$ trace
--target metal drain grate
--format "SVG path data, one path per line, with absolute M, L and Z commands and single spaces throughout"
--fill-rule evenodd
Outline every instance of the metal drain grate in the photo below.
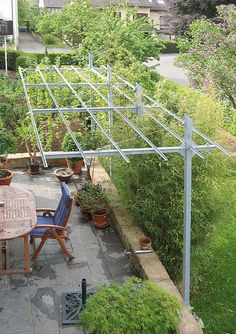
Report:
M 82 301 L 82 293 L 76 292 L 63 292 L 62 295 L 62 323 L 65 324 L 74 324 L 78 321 L 80 311 L 83 309 L 84 305 Z M 87 293 L 86 296 L 86 300 L 88 297 L 94 293 Z

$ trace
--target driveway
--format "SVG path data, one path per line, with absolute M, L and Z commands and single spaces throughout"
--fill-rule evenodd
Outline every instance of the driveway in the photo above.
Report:
M 144 64 L 148 67 L 152 67 L 155 66 L 155 70 L 162 76 L 179 84 L 181 84 L 185 86 L 190 86 L 189 81 L 186 74 L 184 69 L 183 68 L 179 68 L 174 65 L 174 62 L 177 56 L 177 54 L 164 54 L 160 55 L 160 61 L 154 60 L 152 60 Z
M 19 37 L 19 47 L 18 49 L 22 51 L 28 52 L 41 53 L 45 51 L 45 47 L 29 33 L 24 32 L 20 32 Z M 48 52 L 51 53 L 69 52 L 70 50 L 70 48 L 66 47 L 64 48 L 48 48 Z

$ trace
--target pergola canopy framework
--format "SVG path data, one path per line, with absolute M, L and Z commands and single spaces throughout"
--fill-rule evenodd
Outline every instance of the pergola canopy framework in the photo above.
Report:
M 192 157 L 196 155 L 201 158 L 205 158 L 203 152 L 208 152 L 216 148 L 228 155 L 232 156 L 228 151 L 192 126 L 192 121 L 186 114 L 183 120 L 178 116 L 144 93 L 140 85 L 133 85 L 111 71 L 110 66 L 98 68 L 93 66 L 92 56 L 89 55 L 89 67 L 85 69 L 72 67 L 59 68 L 54 66 L 46 70 L 39 67 L 35 69 L 19 70 L 31 119 L 44 166 L 47 167 L 47 159 L 69 157 L 82 157 L 87 165 L 91 164 L 89 158 L 95 156 L 119 156 L 127 162 L 129 162 L 129 155 L 136 154 L 157 154 L 166 161 L 168 159 L 167 155 L 171 153 L 178 153 L 184 156 L 185 161 L 184 174 L 184 189 L 185 193 L 184 208 L 184 299 L 186 304 L 189 305 L 190 283 L 190 251 L 191 229 L 191 190 L 192 168 Z M 36 124 L 35 117 L 38 114 L 56 114 L 60 115 L 61 119 L 75 144 L 78 151 L 64 152 L 60 151 L 44 152 Z M 109 142 L 108 149 L 87 150 L 83 150 L 68 122 L 64 114 L 66 113 L 86 113 L 94 124 L 100 129 Z M 156 123 L 158 128 L 164 130 L 179 143 L 179 146 L 163 147 L 157 147 L 143 132 L 137 125 L 132 117 L 128 117 L 126 113 L 136 114 L 137 116 L 144 115 L 151 119 Z M 129 148 L 121 148 L 119 143 L 112 136 L 112 129 L 114 121 L 114 117 L 118 117 L 140 137 L 145 144 L 145 147 Z M 52 101 L 52 108 L 32 107 L 28 91 L 30 89 L 42 89 L 46 90 Z M 52 90 L 59 87 L 62 93 L 64 88 L 70 91 L 74 99 L 82 107 L 74 106 L 62 106 Z M 92 97 L 98 98 L 103 102 L 103 106 L 88 105 L 88 101 L 84 100 L 83 95 L 80 90 L 83 87 L 89 89 Z M 183 136 L 180 135 L 167 124 L 162 116 L 163 114 L 174 120 L 182 129 Z M 97 113 L 107 113 L 109 129 L 107 130 L 97 116 Z M 35 72 L 40 81 L 39 83 L 35 83 L 27 82 L 27 74 Z M 47 73 L 52 73 L 58 81 L 47 82 Z M 193 132 L 201 141 L 201 145 L 193 142 L 192 136 Z M 115 96 L 119 96 L 119 100 L 123 100 L 123 105 L 115 105 Z M 68 72 L 74 78 L 72 82 L 68 77 Z M 153 113 L 158 110 L 159 118 Z

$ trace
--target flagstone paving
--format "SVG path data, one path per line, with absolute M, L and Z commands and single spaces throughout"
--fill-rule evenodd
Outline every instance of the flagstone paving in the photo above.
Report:
M 76 258 L 70 263 L 55 240 L 48 240 L 35 262 L 31 263 L 32 273 L 27 275 L 20 275 L 0 276 L 0 334 L 79 334 L 83 332 L 70 325 L 62 325 L 62 292 L 73 291 L 81 291 L 81 278 L 87 278 L 88 291 L 94 291 L 95 287 L 115 280 L 123 282 L 133 274 L 128 257 L 124 255 L 123 247 L 112 224 L 106 230 L 98 230 L 92 227 L 88 217 L 81 214 L 77 206 L 73 205 L 72 213 L 68 225 L 70 240 L 66 241 L 67 246 Z M 60 198 L 60 183 L 52 173 L 52 169 L 47 169 L 39 176 L 30 176 L 24 171 L 15 171 L 12 186 L 23 187 L 33 191 L 36 198 L 37 207 L 56 207 Z M 11 265 L 19 265 L 23 258 L 23 239 L 19 238 L 10 242 L 11 258 L 16 254 L 18 258 Z M 74 181 L 68 184 L 70 190 L 74 192 L 79 182 L 85 182 L 85 173 L 78 177 L 74 176 Z M 30 244 L 30 254 L 34 253 L 34 247 Z

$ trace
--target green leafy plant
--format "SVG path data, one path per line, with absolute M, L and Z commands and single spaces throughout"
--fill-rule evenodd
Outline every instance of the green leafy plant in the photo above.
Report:
M 91 183 L 87 183 L 80 189 L 79 194 L 81 202 L 81 208 L 86 211 L 94 211 L 99 212 L 104 209 L 108 209 L 109 201 L 108 196 L 106 192 L 101 186 L 102 185 L 95 185 Z
M 0 169 L 2 166 L 2 162 L 6 160 L 6 158 L 9 153 L 14 153 L 16 149 L 16 138 L 11 134 L 4 128 L 3 127 L 3 123 L 0 119 Z
M 138 334 L 136 333 L 148 334 L 152 333 L 163 334 L 178 333 L 177 327 L 180 320 L 180 313 L 181 307 L 176 297 L 171 296 L 167 293 L 155 283 L 150 281 L 143 281 L 137 278 L 131 278 L 123 285 L 114 283 L 100 287 L 95 294 L 90 297 L 87 301 L 86 306 L 80 315 L 80 320 L 77 325 L 82 325 L 84 329 L 90 333 L 103 334 Z
M 25 144 L 26 149 L 29 155 L 30 160 L 29 160 L 31 164 L 38 164 L 37 153 L 37 142 L 33 127 L 29 119 L 26 119 L 22 121 L 18 127 L 17 125 L 16 132 L 17 136 L 21 141 L 22 144 Z

